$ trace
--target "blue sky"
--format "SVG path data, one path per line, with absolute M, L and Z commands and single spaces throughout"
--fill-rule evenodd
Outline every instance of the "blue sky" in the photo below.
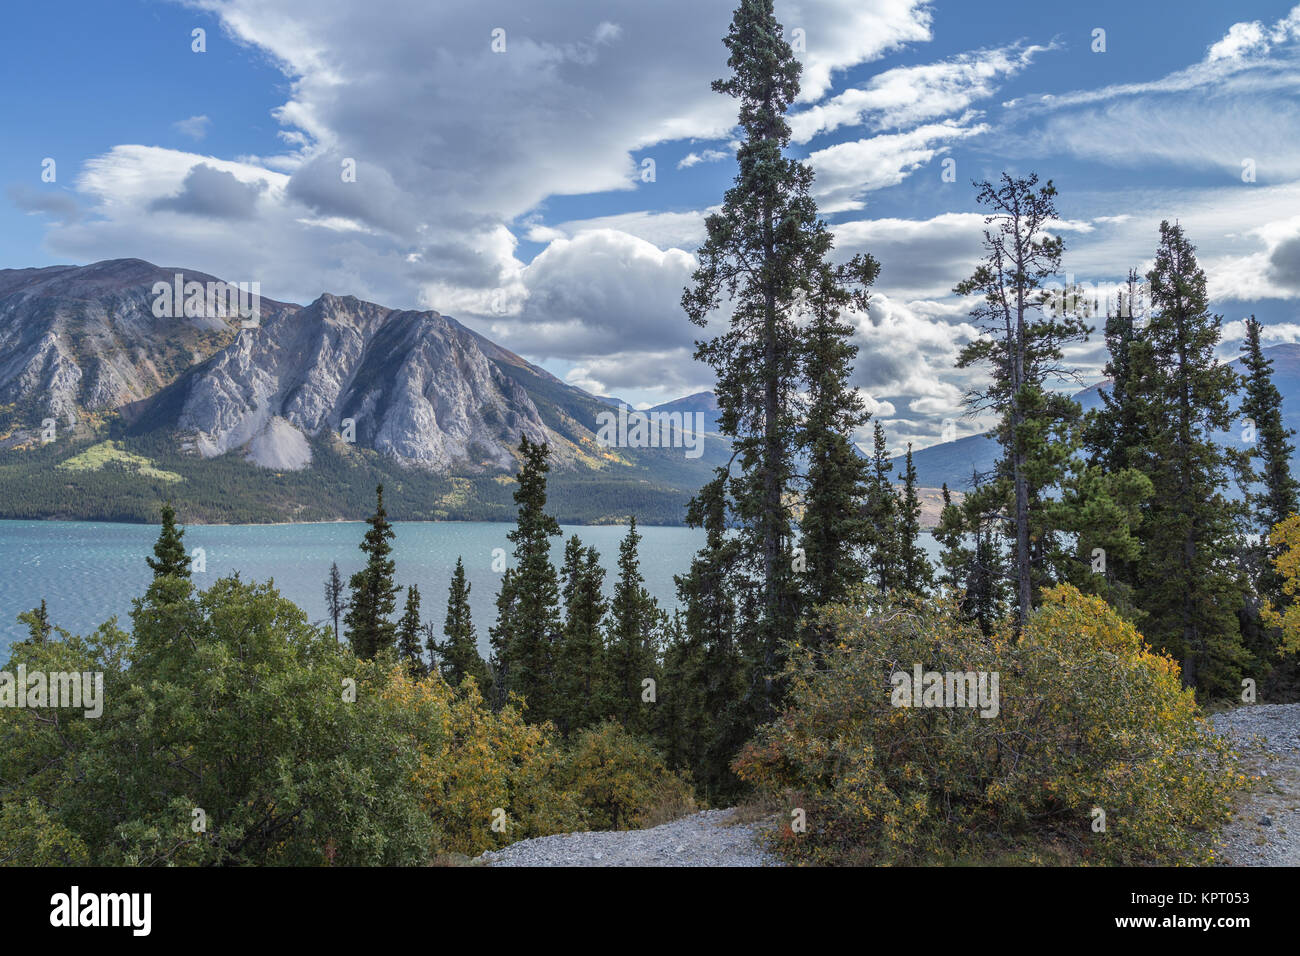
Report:
M 644 405 L 709 387 L 707 370 L 691 360 L 693 330 L 677 306 L 707 214 L 732 179 L 734 104 L 707 87 L 724 69 L 728 3 L 496 0 L 470 5 L 422 0 L 251 0 L 51 2 L 6 8 L 0 64 L 0 269 L 133 256 L 261 284 L 265 296 L 305 303 L 325 291 L 449 313 L 577 385 Z M 855 382 L 890 432 L 891 445 L 934 443 L 946 419 L 959 418 L 959 435 L 983 426 L 960 415 L 967 378 L 951 362 L 973 332 L 951 288 L 977 261 L 980 223 L 970 180 L 1034 171 L 1058 184 L 1068 273 L 1100 287 L 1150 263 L 1161 218 L 1180 219 L 1199 248 L 1231 354 L 1246 313 L 1265 319 L 1269 343 L 1300 341 L 1300 7 L 1288 2 L 1098 2 L 1079 4 L 811 0 L 776 3 L 788 35 L 803 30 L 804 96 L 793 113 L 794 151 L 815 167 L 819 200 L 836 232 L 838 255 L 872 251 L 884 265 L 870 312 L 854 318 L 861 354 Z M 1104 355 L 1097 338 L 1072 356 L 1095 379 Z M 206 51 L 193 52 L 192 30 L 205 30 Z M 55 182 L 41 180 L 46 157 L 56 160 Z M 941 179 L 944 161 L 955 162 L 956 183 Z M 1093 52 L 1095 29 L 1105 30 L 1105 52 Z M 505 50 L 491 49 L 496 29 L 504 30 Z M 1254 182 L 1243 182 L 1244 161 L 1253 161 Z M 352 160 L 355 182 L 339 172 Z

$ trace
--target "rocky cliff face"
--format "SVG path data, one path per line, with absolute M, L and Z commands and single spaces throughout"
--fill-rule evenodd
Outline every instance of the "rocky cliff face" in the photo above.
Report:
M 256 329 L 242 330 L 234 342 L 186 375 L 161 399 L 179 408 L 175 426 L 192 437 L 198 452 L 207 458 L 241 448 L 255 463 L 280 469 L 302 467 L 311 461 L 307 438 L 327 434 L 434 471 L 514 470 L 511 449 L 525 433 L 532 440 L 548 440 L 547 428 L 527 392 L 490 362 L 473 333 L 438 313 L 392 310 L 350 297 L 324 295 L 304 309 L 280 313 Z
M 214 277 L 189 270 L 161 268 L 137 259 L 103 261 L 84 267 L 60 266 L 38 269 L 0 270 L 0 424 L 35 425 L 48 416 L 63 426 L 73 426 L 96 412 L 111 411 L 152 396 L 195 362 L 202 361 L 231 341 L 240 322 L 237 316 L 156 317 L 154 313 L 154 283 L 172 283 L 178 271 L 189 281 L 216 282 Z M 298 308 L 262 299 L 262 316 L 273 316 Z
M 199 286 L 225 285 L 214 276 L 125 258 L 76 267 L 0 271 L 0 449 L 31 446 L 46 417 L 89 434 L 100 431 L 110 413 L 121 416 L 131 437 L 168 437 L 177 452 L 208 458 L 231 454 L 276 471 L 307 469 L 321 441 L 350 442 L 400 464 L 439 474 L 466 476 L 512 473 L 518 468 L 513 453 L 523 435 L 549 444 L 557 471 L 620 471 L 638 481 L 694 488 L 709 464 L 684 457 L 681 448 L 605 448 L 597 441 L 598 414 L 608 406 L 436 311 L 399 311 L 347 296 L 323 295 L 307 307 L 261 298 L 257 327 L 243 327 L 241 316 L 219 308 L 189 310 L 188 291 L 159 316 L 159 284 L 174 286 L 177 273 Z

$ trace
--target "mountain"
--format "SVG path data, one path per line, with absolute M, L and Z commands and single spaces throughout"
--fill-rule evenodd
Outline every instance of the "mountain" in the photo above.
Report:
M 238 317 L 157 318 L 153 313 L 151 288 L 159 281 L 171 285 L 176 270 L 162 269 L 140 260 L 130 259 L 96 263 L 85 267 L 59 266 L 40 269 L 0 270 L 0 429 L 32 417 L 53 417 L 61 426 L 74 427 L 89 416 L 110 411 L 152 395 L 195 362 L 203 360 L 233 340 L 239 325 Z M 275 316 L 293 307 L 263 299 L 263 313 Z M 204 283 L 216 281 L 212 276 L 190 271 L 186 278 Z
M 718 429 L 717 423 L 719 411 L 715 395 L 710 391 L 704 391 L 656 406 L 649 410 L 655 412 L 672 413 L 677 412 L 703 415 L 704 431 L 708 433 L 717 433 Z
M 932 446 L 912 453 L 920 485 L 937 488 L 946 482 L 951 490 L 970 490 L 972 468 L 984 474 L 992 470 L 999 456 L 999 446 L 991 435 L 984 433 Z M 1285 426 L 1300 431 L 1300 344 L 1281 344 L 1264 349 L 1265 356 L 1273 361 L 1273 381 L 1283 397 L 1283 418 Z M 1073 395 L 1085 411 L 1102 407 L 1101 395 L 1109 383 L 1100 382 Z M 1217 436 L 1219 441 L 1237 448 L 1245 448 L 1240 427 Z M 1239 373 L 1244 372 L 1239 358 L 1228 364 Z M 903 458 L 892 459 L 895 468 L 902 468 Z M 1293 463 L 1293 468 L 1300 474 L 1300 455 Z M 1235 412 L 1240 399 L 1239 395 L 1231 404 Z
M 522 435 L 552 446 L 552 501 L 562 521 L 617 521 L 633 513 L 646 523 L 675 523 L 726 447 L 712 437 L 693 455 L 681 448 L 606 447 L 596 439 L 601 417 L 611 404 L 566 383 L 437 311 L 396 310 L 350 297 L 325 294 L 306 306 L 262 299 L 254 327 L 231 311 L 159 319 L 155 291 L 182 274 L 184 282 L 221 283 L 210 275 L 128 259 L 75 267 L 0 271 L 0 479 L 15 491 L 0 506 L 3 517 L 151 517 L 160 496 L 170 497 L 190 520 L 304 520 L 364 516 L 372 505 L 374 483 L 383 481 L 393 518 L 509 518 L 516 447 Z M 52 417 L 57 423 L 53 441 L 43 440 L 42 423 Z M 209 494 L 216 481 L 226 482 L 227 493 Z

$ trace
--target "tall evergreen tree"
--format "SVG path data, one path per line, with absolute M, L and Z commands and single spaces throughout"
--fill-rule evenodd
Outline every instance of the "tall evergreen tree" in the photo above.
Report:
M 688 525 L 705 529 L 706 542 L 692 561 L 688 574 L 675 577 L 680 601 L 686 610 L 671 655 L 675 665 L 663 693 L 676 695 L 680 723 L 695 730 L 692 740 L 681 744 L 692 760 L 690 767 L 707 800 L 726 800 L 739 791 L 739 782 L 730 769 L 731 760 L 750 735 L 753 725 L 756 667 L 745 658 L 738 636 L 737 618 L 745 612 L 740 603 L 750 597 L 733 583 L 744 573 L 740 566 L 742 547 L 737 537 L 729 533 L 724 473 L 707 484 L 688 506 Z
M 437 643 L 431 636 L 428 641 L 430 656 L 437 655 L 441 675 L 453 687 L 459 687 L 466 677 L 475 678 L 483 695 L 488 696 L 491 689 L 490 669 L 479 653 L 476 630 L 472 620 L 469 598 L 472 586 L 467 580 L 462 559 L 459 555 L 450 586 L 443 632 L 445 640 Z
M 697 252 L 699 266 L 681 301 L 690 321 L 703 328 L 725 299 L 730 317 L 724 332 L 697 344 L 696 357 L 714 368 L 720 430 L 731 439 L 737 475 L 724 471 L 725 491 L 732 499 L 743 566 L 753 571 L 734 580 L 743 613 L 741 643 L 763 676 L 755 717 L 765 721 L 772 713 L 779 691 L 769 676 L 778 672 L 781 643 L 793 635 L 800 612 L 800 591 L 790 556 L 794 459 L 803 433 L 800 388 L 804 351 L 795 306 L 801 298 L 822 293 L 820 279 L 833 239 L 811 196 L 813 173 L 809 166 L 784 154 L 791 136 L 785 114 L 798 96 L 801 67 L 774 16 L 772 0 L 740 0 L 726 38 L 731 76 L 714 82 L 713 89 L 738 99 L 742 142 L 737 151 L 738 173 L 719 210 L 706 219 L 707 237 Z M 859 258 L 845 270 L 867 281 L 870 267 Z
M 345 609 L 344 586 L 337 563 L 333 561 L 325 586 L 325 594 L 327 611 L 333 623 L 335 640 L 339 640 L 339 620 Z
M 1285 428 L 1282 418 L 1282 396 L 1272 380 L 1272 361 L 1264 356 L 1260 338 L 1261 325 L 1252 314 L 1246 321 L 1246 337 L 1241 349 L 1244 369 L 1244 393 L 1240 407 L 1240 416 L 1254 427 L 1255 441 L 1250 450 L 1251 459 L 1258 459 L 1261 467 L 1251 475 L 1263 486 L 1248 499 L 1255 516 L 1255 530 L 1266 537 L 1272 528 L 1300 510 L 1297 500 L 1300 488 L 1291 472 L 1291 459 L 1296 447 L 1290 441 L 1296 430 Z
M 1136 270 L 1130 270 L 1127 282 L 1127 293 L 1121 293 L 1114 309 L 1106 316 L 1105 339 L 1109 356 L 1103 372 L 1110 381 L 1109 387 L 1100 390 L 1102 405 L 1089 416 L 1084 439 L 1090 463 L 1110 472 L 1133 466 L 1139 459 L 1143 440 L 1141 425 L 1147 414 L 1141 405 L 1143 395 L 1134 388 L 1133 375 L 1134 352 L 1142 348 L 1141 331 L 1140 278 Z
M 1147 441 L 1143 424 L 1151 413 L 1145 406 L 1147 399 L 1138 380 L 1141 368 L 1149 364 L 1141 325 L 1144 309 L 1139 273 L 1129 270 L 1126 292 L 1120 294 L 1115 308 L 1107 314 L 1105 336 L 1109 357 L 1103 373 L 1110 379 L 1109 388 L 1099 390 L 1103 406 L 1089 414 L 1084 431 L 1084 441 L 1089 465 L 1101 476 L 1117 476 L 1125 469 L 1142 470 L 1145 462 L 1144 449 Z M 1129 616 L 1140 613 L 1132 604 L 1131 594 L 1137 580 L 1140 548 L 1112 547 L 1106 550 L 1105 569 L 1102 575 L 1105 585 L 1101 589 L 1085 587 L 1079 578 L 1072 582 L 1086 590 L 1097 590 Z
M 874 534 L 864 510 L 869 464 L 854 445 L 853 437 L 870 419 L 863 400 L 849 383 L 851 364 L 858 351 L 851 341 L 853 326 L 839 320 L 839 309 L 853 300 L 847 288 L 848 280 L 823 267 L 815 293 L 810 297 L 811 317 L 805 336 L 805 374 L 808 384 L 808 408 L 803 441 L 808 457 L 808 478 L 800 527 L 806 564 L 802 579 L 806 601 L 813 608 L 843 600 L 849 588 L 866 577 L 866 555 Z M 873 281 L 880 266 L 871 258 L 862 277 Z M 865 298 L 854 303 L 865 309 Z
M 607 661 L 602 625 L 608 606 L 602 591 L 605 573 L 601 566 L 599 553 L 593 548 L 585 547 L 577 535 L 573 535 L 566 544 L 562 572 L 565 618 L 561 643 L 556 654 L 556 722 L 561 732 L 568 734 L 597 723 L 607 715 Z
M 655 741 L 669 766 L 675 769 L 689 769 L 703 782 L 700 771 L 704 766 L 710 739 L 710 724 L 706 721 L 707 709 L 705 682 L 704 643 L 688 634 L 684 616 L 680 610 L 675 612 L 667 627 L 661 679 L 658 691 L 658 701 L 653 711 Z
M 937 582 L 944 591 L 951 595 L 962 591 L 965 586 L 966 569 L 971 561 L 972 553 L 965 543 L 964 524 L 960 507 L 954 503 L 946 481 L 941 488 L 943 506 L 933 534 L 940 547 L 940 571 Z
M 873 450 L 870 462 L 866 500 L 866 515 L 869 531 L 869 547 L 867 564 L 873 583 L 882 591 L 891 591 L 903 587 L 901 550 L 899 532 L 899 503 L 892 481 L 892 468 L 888 451 L 885 430 L 879 421 L 874 425 Z
M 917 477 L 913 461 L 911 444 L 908 443 L 905 457 L 904 482 L 898 509 L 899 518 L 898 537 L 901 581 L 904 589 L 917 593 L 926 593 L 934 588 L 934 570 L 924 549 L 919 543 L 921 530 L 920 523 L 921 508 L 917 493 Z
M 349 579 L 350 597 L 345 620 L 347 637 L 355 654 L 362 658 L 372 658 L 381 651 L 393 647 L 396 635 L 395 624 L 389 619 L 395 610 L 398 588 L 394 581 L 395 563 L 391 557 L 391 541 L 395 536 L 383 505 L 383 484 L 376 487 L 376 511 L 367 521 L 369 527 L 359 547 L 366 556 L 366 565 Z
M 1293 657 L 1279 658 L 1282 631 L 1265 623 L 1261 614 L 1265 605 L 1284 610 L 1291 603 L 1275 564 L 1282 551 L 1268 542 L 1271 530 L 1297 511 L 1297 484 L 1290 471 L 1294 431 L 1285 427 L 1282 418 L 1282 398 L 1272 379 L 1272 361 L 1264 356 L 1261 341 L 1261 325 L 1253 315 L 1246 322 L 1246 336 L 1241 348 L 1244 374 L 1244 393 L 1239 411 L 1244 431 L 1252 428 L 1254 435 L 1240 469 L 1247 507 L 1243 519 L 1243 533 L 1238 557 L 1254 591 L 1247 595 L 1238 615 L 1245 645 L 1263 667 L 1268 668 L 1265 690 L 1273 698 L 1280 694 L 1293 695 L 1300 678 L 1300 666 Z
M 1003 622 L 1009 599 L 1006 559 L 997 525 L 1006 523 L 1001 511 L 987 512 L 980 510 L 990 498 L 984 491 L 984 479 L 974 472 L 971 479 L 971 491 L 960 504 L 954 503 L 945 483 L 943 490 L 944 507 L 934 534 L 941 547 L 942 583 L 949 594 L 957 595 L 963 615 L 975 623 L 986 636 L 991 636 Z
M 514 566 L 506 571 L 497 600 L 498 620 L 490 632 L 500 702 L 511 692 L 522 696 L 527 701 L 529 719 L 538 723 L 554 718 L 554 651 L 560 635 L 559 586 L 556 570 L 550 559 L 550 537 L 562 534 L 556 519 L 545 511 L 549 450 L 545 443 L 533 443 L 523 434 L 520 444 L 521 465 L 513 498 L 518 506 L 516 527 L 507 535 L 514 546 Z
M 978 201 L 989 209 L 984 236 L 985 258 L 970 278 L 957 285 L 956 293 L 981 297 L 970 313 L 984 334 L 962 348 L 957 367 L 987 364 L 992 374 L 990 387 L 972 391 L 967 402 L 974 410 L 995 410 L 1002 417 L 996 433 L 1003 450 L 1003 482 L 992 483 L 989 492 L 1003 496 L 1012 534 L 1018 626 L 1023 629 L 1033 604 L 1035 543 L 1040 556 L 1051 546 L 1050 529 L 1040 528 L 1035 535 L 1033 509 L 1046 501 L 1045 491 L 1057 482 L 1069 459 L 1069 449 L 1060 448 L 1059 420 L 1079 418 L 1078 404 L 1049 392 L 1045 383 L 1068 374 L 1061 364 L 1065 345 L 1086 338 L 1087 329 L 1079 315 L 1063 309 L 1057 314 L 1042 309 L 1044 281 L 1059 271 L 1063 241 L 1046 230 L 1060 218 L 1055 205 L 1056 190 L 1050 181 L 1039 188 L 1037 175 L 1016 179 L 1004 173 L 999 183 L 978 183 Z
M 640 571 L 638 549 L 641 538 L 633 517 L 627 534 L 621 543 L 618 564 L 619 572 L 610 609 L 609 651 L 611 712 L 629 730 L 643 732 L 650 728 L 649 706 L 642 700 L 644 679 L 657 680 L 658 640 L 661 627 L 661 613 L 655 600 L 644 586 L 644 578 Z
M 161 510 L 162 524 L 159 536 L 154 546 L 154 557 L 145 556 L 147 564 L 153 570 L 155 579 L 168 576 L 188 579 L 191 575 L 190 558 L 183 543 L 184 529 L 177 526 L 175 522 L 175 511 L 171 503 L 165 503 Z
M 1149 616 L 1145 637 L 1182 660 L 1184 682 L 1216 696 L 1236 692 L 1245 655 L 1235 611 L 1242 605 L 1244 583 L 1232 563 L 1234 547 L 1234 508 L 1223 494 L 1230 457 L 1213 436 L 1230 425 L 1230 399 L 1237 387 L 1235 373 L 1215 358 L 1222 317 L 1209 313 L 1205 276 L 1181 227 L 1164 222 L 1153 269 L 1147 274 L 1153 311 L 1143 335 L 1145 349 L 1133 355 L 1137 362 L 1134 386 L 1142 391 L 1146 445 L 1143 469 L 1155 486 L 1141 530 L 1144 553 L 1139 582 L 1139 604 Z
M 421 602 L 420 593 L 417 586 L 413 584 L 408 586 L 403 615 L 397 625 L 397 652 L 399 660 L 404 663 L 410 675 L 416 679 L 424 677 L 428 672 L 422 653 L 420 607 Z

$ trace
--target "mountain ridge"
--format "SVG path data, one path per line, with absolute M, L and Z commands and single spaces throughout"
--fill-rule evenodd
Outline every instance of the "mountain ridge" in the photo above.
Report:
M 17 477 L 23 465 L 61 454 L 47 449 L 45 429 L 52 417 L 54 443 L 68 453 L 54 467 L 103 438 L 123 442 L 116 455 L 91 456 L 113 470 L 142 459 L 186 475 L 184 465 L 205 462 L 224 472 L 237 462 L 268 474 L 234 472 L 239 483 L 263 487 L 298 472 L 301 487 L 315 486 L 312 469 L 344 477 L 363 461 L 371 471 L 428 487 L 445 505 L 428 513 L 436 517 L 498 515 L 509 508 L 500 482 L 511 482 L 521 435 L 552 446 L 552 485 L 583 499 L 581 517 L 607 521 L 636 512 L 639 499 L 651 500 L 654 523 L 680 522 L 687 501 L 723 453 L 724 443 L 710 437 L 698 461 L 676 448 L 608 447 L 597 440 L 598 416 L 610 405 L 534 365 L 451 317 L 432 310 L 397 310 L 348 295 L 324 293 L 306 306 L 263 298 L 254 328 L 226 313 L 160 318 L 150 290 L 182 275 L 185 282 L 220 283 L 221 279 L 193 270 L 160 267 L 136 258 L 0 272 L 0 477 Z M 282 500 L 265 517 L 295 517 L 307 503 Z M 23 495 L 42 499 L 29 473 Z M 184 495 L 185 485 L 157 491 Z M 32 516 L 48 516 L 49 507 L 35 507 Z

